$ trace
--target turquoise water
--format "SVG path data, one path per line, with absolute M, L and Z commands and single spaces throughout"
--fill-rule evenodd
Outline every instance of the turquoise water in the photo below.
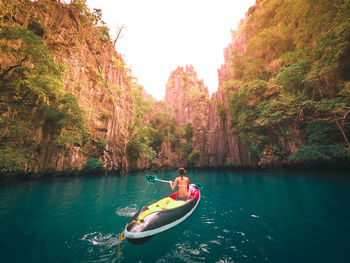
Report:
M 117 260 L 117 247 L 118 239 L 123 229 L 135 212 L 144 205 L 157 200 L 171 193 L 169 185 L 164 183 L 147 184 L 144 179 L 145 173 L 131 174 L 127 176 L 115 176 L 80 178 L 63 178 L 11 183 L 0 186 L 0 262 L 192 262 L 350 262 L 350 178 L 340 174 L 319 175 L 283 174 L 262 174 L 206 171 L 188 171 L 191 182 L 201 183 L 204 187 L 201 201 L 195 212 L 183 223 L 154 237 L 143 245 L 136 246 L 124 240 L 121 244 L 122 257 Z M 159 178 L 170 179 L 175 177 L 176 171 L 156 173 Z

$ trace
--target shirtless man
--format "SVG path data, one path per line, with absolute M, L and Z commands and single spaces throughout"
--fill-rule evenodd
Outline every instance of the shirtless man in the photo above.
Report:
M 184 176 L 186 173 L 185 169 L 181 167 L 181 168 L 178 169 L 178 175 L 179 175 L 175 180 L 174 182 L 170 181 L 170 186 L 173 192 L 177 185 L 178 188 L 177 199 L 178 200 L 185 200 L 188 198 L 189 192 L 189 178 Z

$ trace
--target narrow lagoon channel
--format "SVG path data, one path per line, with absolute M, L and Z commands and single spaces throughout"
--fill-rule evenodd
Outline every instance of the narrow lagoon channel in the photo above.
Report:
M 143 206 L 169 195 L 172 191 L 167 183 L 148 184 L 145 180 L 146 173 L 135 173 L 122 176 L 63 178 L 48 179 L 0 184 L 0 255 L 2 263 L 37 262 L 284 262 L 348 262 L 350 255 L 350 177 L 339 173 L 330 174 L 266 173 L 209 171 L 189 170 L 187 174 L 191 183 L 201 183 L 203 187 L 201 200 L 197 208 L 191 216 L 178 226 L 155 236 L 145 244 L 137 246 L 125 240 L 121 243 L 122 258 L 117 259 L 117 247 L 120 234 L 133 215 Z M 153 172 L 158 178 L 169 180 L 175 178 L 176 171 Z

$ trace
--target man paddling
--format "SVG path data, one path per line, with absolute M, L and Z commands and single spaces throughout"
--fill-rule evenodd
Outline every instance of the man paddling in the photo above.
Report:
M 178 170 L 178 175 L 179 175 L 175 180 L 174 182 L 170 181 L 170 186 L 173 192 L 177 185 L 178 189 L 177 196 L 177 200 L 185 200 L 188 198 L 189 194 L 189 178 L 184 176 L 186 173 L 185 169 L 181 167 Z

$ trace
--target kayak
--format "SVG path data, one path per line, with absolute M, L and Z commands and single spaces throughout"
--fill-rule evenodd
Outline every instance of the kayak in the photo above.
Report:
M 128 241 L 134 244 L 142 244 L 148 241 L 153 236 L 169 229 L 179 224 L 191 215 L 196 208 L 200 200 L 200 190 L 195 187 L 192 183 L 189 187 L 189 194 L 187 200 L 177 200 L 177 192 L 174 193 L 160 200 L 142 208 L 131 220 L 126 226 L 124 230 L 124 237 L 126 237 Z

